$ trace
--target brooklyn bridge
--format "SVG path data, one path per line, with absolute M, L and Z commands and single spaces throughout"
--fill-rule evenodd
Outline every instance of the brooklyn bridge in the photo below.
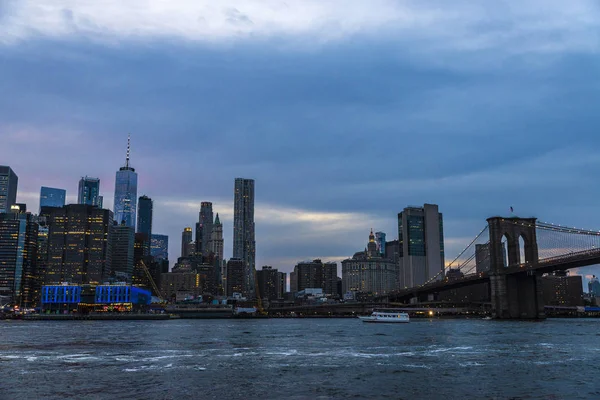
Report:
M 600 232 L 563 226 L 540 222 L 535 218 L 512 218 L 494 217 L 488 219 L 485 227 L 449 265 L 421 286 L 399 290 L 377 300 L 388 303 L 409 303 L 433 297 L 446 291 L 472 285 L 489 283 L 492 317 L 498 319 L 542 319 L 546 317 L 543 300 L 542 285 L 542 276 L 547 273 L 600 264 Z

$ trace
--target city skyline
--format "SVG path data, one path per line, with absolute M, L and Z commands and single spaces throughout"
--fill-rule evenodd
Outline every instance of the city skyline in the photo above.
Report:
M 182 229 L 197 222 L 200 201 L 211 201 L 224 225 L 225 258 L 232 256 L 233 202 L 232 179 L 243 175 L 257 180 L 256 207 L 257 269 L 266 264 L 288 273 L 298 261 L 317 258 L 336 261 L 350 257 L 362 244 L 371 227 L 387 234 L 387 240 L 397 239 L 397 213 L 410 204 L 437 203 L 444 212 L 446 262 L 450 261 L 484 225 L 486 217 L 501 215 L 535 216 L 542 220 L 600 230 L 596 201 L 595 174 L 600 162 L 593 149 L 600 144 L 595 128 L 600 120 L 592 108 L 599 96 L 594 86 L 598 44 L 593 41 L 598 11 L 591 3 L 550 3 L 542 10 L 527 1 L 510 10 L 495 4 L 493 14 L 467 2 L 455 2 L 456 13 L 437 12 L 435 6 L 378 2 L 373 6 L 336 7 L 334 3 L 300 11 L 294 4 L 290 13 L 269 12 L 269 5 L 235 6 L 204 15 L 215 23 L 200 27 L 159 22 L 181 20 L 181 15 L 201 12 L 189 5 L 160 14 L 144 13 L 131 21 L 127 9 L 115 14 L 113 8 L 71 4 L 72 18 L 85 14 L 93 23 L 81 30 L 71 28 L 61 9 L 51 7 L 41 14 L 36 6 L 12 5 L 2 12 L 36 22 L 37 31 L 24 31 L 8 19 L 2 28 L 0 72 L 16 78 L 4 83 L 5 90 L 16 95 L 2 98 L 0 164 L 11 166 L 19 178 L 18 201 L 37 211 L 41 185 L 67 189 L 67 204 L 72 202 L 80 176 L 100 177 L 105 207 L 113 210 L 114 171 L 123 164 L 122 145 L 128 131 L 134 136 L 134 163 L 139 176 L 139 191 L 154 199 L 154 232 L 170 235 L 171 261 L 177 258 Z M 128 29 L 149 26 L 136 38 Z M 600 275 L 599 267 L 589 267 L 582 273 Z M 58 15 L 55 25 L 41 15 Z M 140 71 L 140 63 L 154 66 Z

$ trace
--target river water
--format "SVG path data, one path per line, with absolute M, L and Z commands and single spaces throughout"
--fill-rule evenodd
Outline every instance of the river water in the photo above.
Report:
M 0 399 L 367 399 L 600 399 L 600 319 L 559 319 L 540 322 L 510 322 L 475 320 L 415 320 L 408 324 L 365 324 L 356 319 L 269 319 L 262 320 L 84 321 L 0 321 Z

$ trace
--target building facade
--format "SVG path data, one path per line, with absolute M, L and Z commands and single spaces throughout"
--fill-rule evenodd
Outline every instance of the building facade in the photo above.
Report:
M 234 230 L 233 257 L 239 259 L 243 260 L 245 269 L 244 276 L 245 293 L 252 298 L 255 290 L 254 278 L 256 249 L 255 246 L 255 231 L 254 214 L 255 192 L 255 181 L 251 179 L 236 178 L 234 189 Z
M 37 266 L 37 245 L 38 225 L 30 213 L 0 213 L 0 304 L 7 304 L 20 305 L 24 307 L 31 307 L 36 304 L 39 285 Z
M 246 295 L 245 290 L 245 274 L 246 270 L 243 259 L 231 258 L 227 263 L 226 295 L 231 296 L 235 293 L 241 293 Z
M 81 284 L 101 282 L 109 276 L 111 271 L 111 249 L 109 241 L 109 232 L 113 223 L 113 213 L 109 210 L 87 205 L 72 204 L 61 208 L 49 208 L 48 223 L 48 258 L 44 284 L 56 284 L 64 282 Z
M 111 275 L 120 281 L 131 282 L 133 272 L 134 260 L 134 253 L 135 233 L 132 227 L 122 224 L 118 225 L 114 224 L 111 228 L 109 239 L 111 248 L 111 259 L 110 263 L 111 267 Z
M 386 243 L 386 233 L 382 232 L 376 232 L 375 234 L 375 238 L 377 246 L 378 251 L 382 257 L 385 257 Z
M 573 276 L 568 276 L 566 272 L 558 272 L 542 277 L 542 288 L 544 303 L 547 306 L 564 306 L 571 307 L 584 305 L 583 298 L 583 288 L 582 277 L 577 275 Z
M 408 207 L 398 214 L 399 262 L 399 267 L 398 283 L 400 288 L 408 288 L 421 285 L 437 276 L 440 280 L 444 277 L 440 273 L 444 268 L 445 264 L 444 255 L 443 222 L 443 216 L 439 211 L 437 205 L 425 204 L 424 207 Z
M 102 198 L 100 195 L 100 179 L 85 176 L 81 178 L 79 182 L 78 189 L 78 199 L 77 203 L 79 204 L 95 206 L 102 208 L 103 206 L 102 202 Z
M 0 166 L 0 213 L 7 213 L 11 211 L 11 206 L 15 204 L 17 196 L 18 176 L 14 172 L 9 166 Z
M 148 248 L 148 254 L 145 255 L 150 255 L 151 245 L 152 232 L 153 210 L 153 202 L 151 198 L 145 195 L 139 197 L 138 201 L 137 228 L 137 233 L 144 235 L 145 239 L 148 243 L 147 250 Z
M 136 224 L 137 196 L 137 181 L 138 177 L 135 169 L 130 166 L 130 144 L 128 139 L 127 153 L 125 166 L 122 167 L 116 172 L 114 202 L 114 218 L 119 225 L 124 221 L 126 225 L 135 228 Z
M 257 279 L 260 298 L 263 300 L 273 300 L 282 299 L 285 291 L 285 274 L 270 266 L 263 266 L 261 270 L 257 271 Z
M 66 197 L 66 190 L 62 189 L 55 188 L 51 188 L 42 186 L 40 192 L 40 211 L 42 207 L 62 207 L 65 205 Z
M 333 262 L 329 262 L 323 263 L 319 258 L 312 261 L 300 262 L 294 267 L 293 278 L 291 281 L 291 285 L 290 292 L 295 293 L 310 288 L 322 288 L 325 295 L 333 295 L 337 294 L 337 263 Z
M 600 297 L 600 283 L 598 279 L 594 274 L 588 283 L 588 290 L 589 294 L 593 297 Z
M 152 234 L 151 245 L 151 254 L 155 259 L 160 260 L 168 260 L 168 246 L 169 240 L 168 235 L 156 234 Z
M 193 233 L 191 227 L 185 227 L 182 233 L 181 248 L 181 257 L 186 258 L 190 256 L 194 253 L 195 245 L 193 238 Z
M 398 267 L 394 260 L 387 259 L 380 256 L 373 232 L 371 231 L 366 251 L 355 253 L 353 257 L 342 261 L 342 289 L 344 293 L 351 292 L 369 293 L 379 295 L 389 293 L 397 288 Z
M 199 214 L 199 221 L 196 225 L 196 246 L 195 250 L 197 254 L 207 257 L 210 255 L 212 248 L 211 240 L 213 228 L 213 217 L 212 202 L 202 202 Z

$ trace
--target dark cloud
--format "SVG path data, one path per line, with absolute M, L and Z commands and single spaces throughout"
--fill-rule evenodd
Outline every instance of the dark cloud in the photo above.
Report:
M 72 194 L 79 175 L 100 175 L 106 198 L 111 198 L 115 170 L 123 163 L 126 134 L 133 133 L 133 162 L 140 175 L 140 193 L 198 202 L 208 198 L 231 199 L 234 176 L 254 177 L 257 182 L 257 202 L 324 213 L 336 212 L 363 215 L 356 225 L 319 235 L 319 223 L 277 225 L 264 221 L 257 229 L 259 264 L 275 264 L 278 259 L 349 256 L 364 246 L 370 217 L 392 238 L 396 237 L 396 213 L 409 204 L 438 203 L 445 216 L 446 237 L 468 238 L 477 234 L 489 216 L 506 213 L 511 205 L 518 212 L 561 223 L 600 228 L 594 208 L 598 191 L 593 183 L 600 160 L 594 153 L 600 142 L 595 129 L 600 121 L 594 105 L 600 100 L 597 76 L 599 60 L 596 55 L 566 54 L 539 55 L 533 65 L 528 54 L 456 53 L 450 64 L 414 54 L 406 44 L 382 38 L 368 37 L 326 45 L 309 51 L 285 48 L 285 41 L 258 40 L 219 47 L 162 41 L 151 44 L 124 43 L 111 47 L 80 41 L 36 41 L 2 49 L 0 63 L 0 135 L 9 139 L 0 150 L 0 163 L 11 165 L 18 172 L 23 192 L 36 192 L 43 183 L 67 187 Z M 171 235 L 171 258 L 178 256 L 181 228 L 193 224 L 197 213 L 158 206 L 156 230 Z M 226 252 L 230 254 L 232 238 L 226 220 Z M 245 15 L 231 12 L 238 22 L 249 22 Z M 461 245 L 450 245 L 446 253 L 459 252 Z

